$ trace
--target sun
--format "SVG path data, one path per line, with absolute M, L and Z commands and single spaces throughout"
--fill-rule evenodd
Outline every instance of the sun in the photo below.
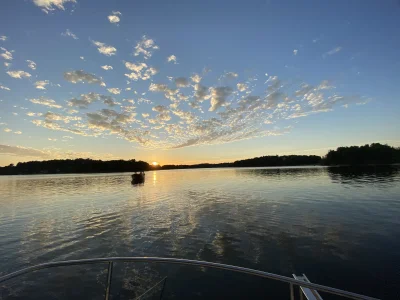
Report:
M 158 166 L 160 164 L 157 162 L 152 162 L 152 164 L 151 162 L 152 166 Z

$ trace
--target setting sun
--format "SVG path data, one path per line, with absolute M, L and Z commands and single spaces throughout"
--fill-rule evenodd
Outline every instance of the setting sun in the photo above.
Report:
M 157 162 L 152 162 L 152 166 L 158 166 L 160 164 Z

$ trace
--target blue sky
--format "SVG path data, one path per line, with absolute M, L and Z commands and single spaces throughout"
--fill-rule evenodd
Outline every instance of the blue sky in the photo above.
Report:
M 4 0 L 0 6 L 0 165 L 29 160 L 84 157 L 107 159 L 121 158 L 174 163 L 218 162 L 271 154 L 324 154 L 330 149 L 340 146 L 379 142 L 400 146 L 399 127 L 400 62 L 399 53 L 400 3 L 395 1 L 128 1 Z

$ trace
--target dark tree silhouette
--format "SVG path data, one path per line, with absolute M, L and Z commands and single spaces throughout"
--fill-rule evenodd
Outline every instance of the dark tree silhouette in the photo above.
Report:
M 0 175 L 34 174 L 43 174 L 66 173 L 90 173 L 123 172 L 132 172 L 149 170 L 150 168 L 149 163 L 142 161 L 137 161 L 133 159 L 128 161 L 122 160 L 101 161 L 101 160 L 84 159 L 80 158 L 81 159 L 69 160 L 71 159 L 61 160 L 38 161 L 22 162 L 19 163 L 15 166 L 9 166 L 0 168 Z
M 400 148 L 395 148 L 387 145 L 383 145 L 378 143 L 369 144 L 362 146 L 340 147 L 335 150 L 330 150 L 324 159 L 323 162 L 328 165 L 355 165 L 378 164 L 385 164 L 400 163 Z

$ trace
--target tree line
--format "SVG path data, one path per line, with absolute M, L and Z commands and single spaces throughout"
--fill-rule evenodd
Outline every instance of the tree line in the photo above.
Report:
M 361 146 L 340 147 L 335 150 L 330 150 L 323 160 L 323 163 L 327 165 L 355 165 L 378 164 L 387 164 L 400 163 L 400 148 L 397 148 L 386 145 L 383 145 L 379 143 L 374 143 Z
M 133 159 L 129 160 L 113 160 L 107 161 L 87 159 L 74 159 L 21 162 L 16 165 L 10 165 L 6 167 L 0 167 L 0 175 L 35 174 L 78 173 L 100 173 L 123 172 L 133 172 L 137 171 L 177 169 L 202 168 L 248 167 L 292 166 L 317 165 L 354 165 L 377 164 L 387 164 L 400 163 L 400 148 L 396 148 L 378 143 L 374 143 L 370 145 L 345 147 L 340 147 L 335 150 L 330 150 L 326 156 L 322 157 L 314 155 L 306 155 L 264 156 L 241 160 L 228 163 L 206 163 L 191 165 L 174 165 L 152 166 L 146 162 Z
M 150 169 L 150 165 L 146 162 L 142 161 L 136 161 L 135 159 L 129 160 L 115 160 L 105 161 L 79 158 L 79 159 L 70 160 L 72 159 L 59 160 L 37 161 L 21 162 L 16 165 L 10 165 L 6 167 L 0 167 L 0 175 L 36 174 L 45 174 L 68 173 L 100 173 L 123 172 L 145 171 Z

